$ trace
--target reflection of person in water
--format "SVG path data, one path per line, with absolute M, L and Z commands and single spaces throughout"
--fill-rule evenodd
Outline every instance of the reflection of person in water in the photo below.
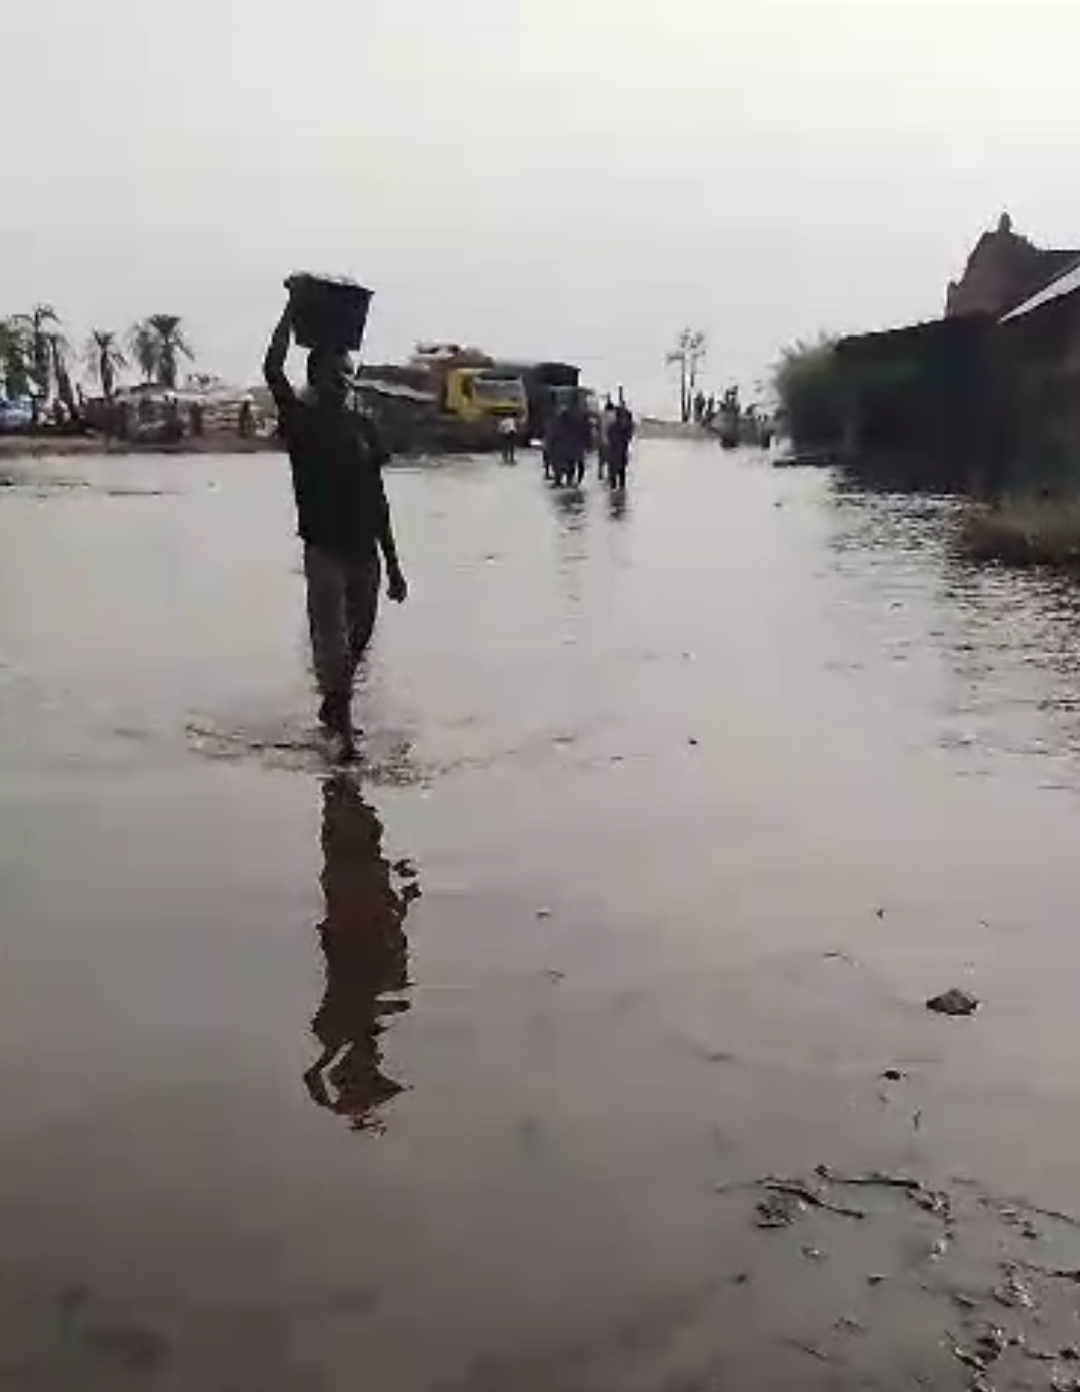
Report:
M 358 784 L 346 774 L 327 779 L 323 786 L 322 844 L 324 859 L 322 884 L 325 900 L 325 920 L 318 926 L 327 977 L 324 997 L 311 1025 L 323 1051 L 304 1077 L 309 1093 L 318 1104 L 349 1118 L 356 1129 L 371 1129 L 377 1111 L 404 1089 L 382 1071 L 380 1040 L 387 1018 L 410 1009 L 407 1000 L 387 998 L 408 988 L 408 950 L 403 925 L 411 900 L 419 895 L 414 873 L 404 861 L 393 868 L 382 854 L 382 825 L 374 809 L 363 801 Z

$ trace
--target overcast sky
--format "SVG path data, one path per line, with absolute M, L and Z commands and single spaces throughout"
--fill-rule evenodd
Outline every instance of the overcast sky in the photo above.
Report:
M 147 311 L 183 313 L 204 366 L 250 381 L 279 303 L 281 276 L 300 266 L 351 273 L 377 289 L 367 357 L 400 356 L 421 336 L 471 340 L 498 352 L 578 359 L 598 387 L 624 380 L 642 405 L 657 406 L 667 389 L 663 352 L 684 322 L 709 331 L 711 378 L 753 383 L 787 340 L 823 331 L 878 327 L 936 314 L 977 233 L 1007 207 L 1021 230 L 1048 244 L 1080 245 L 1080 188 L 1074 174 L 1080 124 L 1080 5 L 1074 0 L 623 0 L 101 0 L 10 0 L 4 11 L 6 132 L 0 225 L 0 313 L 52 300 L 80 340 L 90 326 L 121 327 Z

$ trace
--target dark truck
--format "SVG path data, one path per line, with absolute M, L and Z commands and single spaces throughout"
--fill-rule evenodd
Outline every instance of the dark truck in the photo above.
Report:
M 544 438 L 548 422 L 561 399 L 565 399 L 567 390 L 579 388 L 581 371 L 579 367 L 566 363 L 550 361 L 536 362 L 510 362 L 499 360 L 493 365 L 500 373 L 520 377 L 524 382 L 528 405 L 528 416 L 525 428 L 526 443 Z

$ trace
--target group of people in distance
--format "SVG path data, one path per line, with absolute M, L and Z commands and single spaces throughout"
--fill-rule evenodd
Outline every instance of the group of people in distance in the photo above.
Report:
M 612 490 L 625 489 L 631 444 L 636 430 L 634 418 L 620 390 L 617 402 L 608 395 L 598 418 L 590 417 L 580 393 L 576 393 L 554 413 L 549 422 L 544 442 L 544 475 L 558 486 L 580 486 L 584 480 L 586 459 L 589 452 L 595 449 L 598 459 L 598 478 L 606 478 Z

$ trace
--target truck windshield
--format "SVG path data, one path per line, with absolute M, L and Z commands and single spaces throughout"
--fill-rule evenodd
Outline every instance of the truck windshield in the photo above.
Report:
M 509 402 L 524 407 L 526 403 L 526 394 L 521 378 L 492 378 L 478 377 L 473 379 L 473 396 L 480 401 L 504 403 Z

